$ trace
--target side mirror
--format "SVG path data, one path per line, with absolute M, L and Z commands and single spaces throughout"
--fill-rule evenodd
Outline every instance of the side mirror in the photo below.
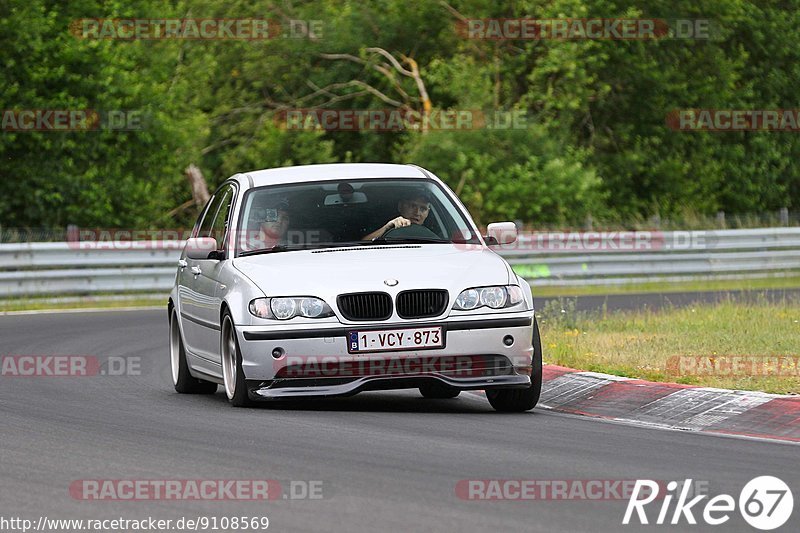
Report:
M 512 222 L 490 223 L 487 228 L 487 235 L 484 237 L 488 245 L 500 245 L 511 244 L 517 240 L 517 230 L 516 225 Z
M 210 257 L 211 254 L 217 252 L 217 243 L 215 239 L 210 237 L 197 237 L 187 239 L 185 250 L 186 254 L 186 257 L 195 260 L 218 259 L 218 257 Z

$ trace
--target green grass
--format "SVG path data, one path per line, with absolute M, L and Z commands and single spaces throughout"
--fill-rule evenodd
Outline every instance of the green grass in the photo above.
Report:
M 730 300 L 717 304 L 699 304 L 684 308 L 671 308 L 655 311 L 577 313 L 569 301 L 563 310 L 556 301 L 542 309 L 539 321 L 541 327 L 544 357 L 546 362 L 579 369 L 657 381 L 673 382 L 731 389 L 756 390 L 777 393 L 800 393 L 800 374 L 791 371 L 789 376 L 761 375 L 723 376 L 708 372 L 709 365 L 732 356 L 746 356 L 755 360 L 766 357 L 785 356 L 800 357 L 800 300 L 791 299 L 778 303 L 769 303 L 763 298 L 753 303 L 743 303 Z M 676 372 L 672 366 L 678 357 L 698 359 L 706 365 L 704 372 Z
M 685 282 L 668 282 L 634 283 L 622 285 L 574 286 L 554 286 L 532 287 L 532 291 L 535 297 L 603 295 L 641 293 L 695 292 L 704 291 L 781 289 L 792 288 L 800 288 L 800 276 L 786 276 L 755 279 L 729 280 L 725 279 L 689 281 Z

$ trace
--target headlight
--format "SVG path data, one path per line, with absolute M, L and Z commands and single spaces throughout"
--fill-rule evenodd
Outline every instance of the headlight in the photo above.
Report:
M 262 298 L 256 299 L 250 302 L 249 307 L 251 314 L 260 318 L 283 320 L 287 320 L 296 316 L 300 316 L 308 318 L 321 318 L 333 316 L 333 311 L 323 300 L 313 297 L 281 297 L 279 298 Z
M 488 287 L 472 288 L 462 291 L 456 299 L 453 309 L 458 310 L 473 310 L 485 306 L 494 309 L 506 308 L 515 306 L 523 301 L 523 294 L 520 286 L 511 285 L 507 286 L 492 286 Z
M 255 316 L 262 318 L 274 318 L 271 314 L 269 302 L 269 299 L 265 298 L 260 298 L 250 302 L 249 307 L 250 312 Z
M 300 314 L 305 317 L 316 318 L 324 313 L 326 305 L 322 300 L 315 298 L 305 298 L 300 301 Z
M 457 298 L 455 304 L 455 308 L 465 310 L 470 310 L 480 306 L 480 294 L 478 290 L 474 289 L 468 289 L 461 292 Z
M 498 309 L 505 306 L 507 299 L 507 290 L 503 287 L 489 287 L 481 290 L 480 300 L 482 304 L 494 309 Z
M 270 307 L 276 319 L 281 320 L 286 320 L 295 316 L 298 307 L 296 301 L 291 298 L 273 298 L 270 303 Z

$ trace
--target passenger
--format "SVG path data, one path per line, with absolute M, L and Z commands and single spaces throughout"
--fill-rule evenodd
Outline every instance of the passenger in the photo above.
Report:
M 259 227 L 256 233 L 256 245 L 253 249 L 270 248 L 277 245 L 286 244 L 286 236 L 290 222 L 289 203 L 287 199 L 283 198 L 274 198 L 263 207 L 263 213 Z

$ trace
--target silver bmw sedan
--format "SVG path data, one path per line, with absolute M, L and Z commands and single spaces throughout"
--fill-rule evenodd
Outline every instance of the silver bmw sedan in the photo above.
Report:
M 491 247 L 515 242 L 518 230 L 511 222 L 489 224 L 483 236 L 457 196 L 434 174 L 417 166 L 388 164 L 328 164 L 268 169 L 234 175 L 217 189 L 198 219 L 182 253 L 168 304 L 171 366 L 175 389 L 180 393 L 211 394 L 221 385 L 233 406 L 248 406 L 257 401 L 354 395 L 364 390 L 418 389 L 425 398 L 454 398 L 463 390 L 482 390 L 497 411 L 525 411 L 534 408 L 541 392 L 542 352 L 530 288 Z

